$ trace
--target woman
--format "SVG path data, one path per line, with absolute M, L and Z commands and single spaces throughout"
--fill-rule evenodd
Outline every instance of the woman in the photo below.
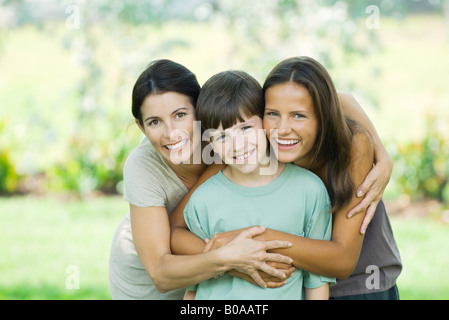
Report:
M 267 78 L 263 87 L 266 105 L 264 120 L 264 127 L 279 161 L 292 163 L 307 168 L 319 176 L 326 186 L 330 195 L 334 213 L 332 241 L 318 241 L 299 237 L 268 229 L 259 239 L 283 239 L 294 243 L 291 248 L 279 251 L 293 258 L 293 264 L 298 268 L 315 273 L 342 279 L 330 288 L 330 295 L 336 299 L 399 299 L 395 282 L 402 269 L 400 257 L 383 203 L 376 203 L 380 198 L 386 183 L 381 188 L 381 192 L 362 203 L 359 191 L 355 192 L 355 186 L 360 186 L 371 170 L 375 156 L 386 155 L 380 146 L 380 142 L 372 127 L 366 125 L 370 123 L 362 118 L 362 126 L 344 116 L 332 81 L 326 70 L 315 60 L 305 57 L 284 60 L 274 68 Z M 209 242 L 205 250 L 218 247 L 235 236 L 233 232 L 215 235 Z M 174 228 L 178 235 L 172 232 L 172 246 L 177 254 L 184 250 L 176 238 L 187 234 Z M 366 226 L 372 217 L 367 217 L 363 223 L 364 215 L 355 215 L 350 219 L 346 216 L 360 210 L 365 211 L 376 209 L 373 220 Z M 172 224 L 179 227 L 183 224 L 176 209 L 172 219 Z M 214 174 L 211 167 L 199 181 L 207 179 L 206 175 Z M 389 179 L 390 170 L 387 178 L 379 179 L 384 181 Z
M 146 137 L 127 159 L 124 169 L 125 198 L 130 204 L 130 213 L 125 216 L 115 232 L 110 253 L 109 274 L 112 299 L 182 299 L 184 292 L 183 288 L 221 274 L 232 269 L 251 275 L 261 285 L 265 285 L 255 269 L 259 269 L 283 279 L 287 276 L 282 272 L 267 265 L 266 261 L 290 263 L 291 259 L 280 254 L 266 253 L 270 249 L 288 247 L 288 241 L 272 241 L 264 242 L 252 240 L 253 237 L 263 232 L 265 228 L 256 228 L 243 232 L 228 246 L 206 253 L 189 256 L 175 256 L 170 253 L 170 237 L 169 214 L 196 181 L 206 167 L 202 164 L 194 164 L 192 160 L 194 152 L 201 152 L 201 144 L 193 140 L 193 126 L 195 118 L 195 106 L 200 87 L 194 74 L 183 66 L 169 60 L 160 60 L 152 63 L 139 77 L 133 89 L 132 98 L 132 112 L 138 126 Z

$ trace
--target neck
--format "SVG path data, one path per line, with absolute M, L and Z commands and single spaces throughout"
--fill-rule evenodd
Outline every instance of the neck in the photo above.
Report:
M 190 190 L 196 182 L 205 169 L 207 165 L 202 162 L 199 164 L 195 164 L 193 160 L 193 155 L 188 164 L 181 163 L 179 164 L 174 164 L 164 159 L 164 162 L 171 168 L 178 178 L 182 181 L 186 188 Z
M 263 169 L 269 170 L 271 171 L 271 168 L 269 169 L 269 165 L 265 166 L 261 165 L 256 169 L 249 173 L 244 173 L 239 170 L 235 167 L 229 166 L 222 170 L 223 174 L 232 182 L 241 186 L 248 187 L 260 187 L 268 184 L 275 180 L 282 172 L 285 167 L 284 163 L 277 162 L 276 165 L 275 172 L 271 174 L 263 174 Z
M 328 165 L 327 161 L 323 161 L 317 162 L 310 159 L 304 157 L 292 163 L 296 165 L 306 169 L 312 172 L 321 178 L 321 179 L 327 186 L 327 171 Z
M 175 165 L 175 164 L 166 162 L 169 167 L 171 168 L 178 178 L 182 181 L 186 188 L 190 190 L 196 182 L 207 166 L 204 164 L 179 164 Z

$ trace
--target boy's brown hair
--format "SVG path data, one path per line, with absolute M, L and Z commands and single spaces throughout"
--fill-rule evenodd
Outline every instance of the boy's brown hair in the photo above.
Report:
M 203 131 L 210 129 L 217 129 L 221 124 L 224 130 L 231 127 L 239 121 L 244 122 L 243 116 L 251 117 L 256 115 L 263 118 L 264 108 L 264 100 L 261 85 L 251 76 L 243 71 L 232 71 L 221 72 L 211 77 L 202 87 L 197 102 L 196 110 L 197 120 L 201 121 L 201 126 Z

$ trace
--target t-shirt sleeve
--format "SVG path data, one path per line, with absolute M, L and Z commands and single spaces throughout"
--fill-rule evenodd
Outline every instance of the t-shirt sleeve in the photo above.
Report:
M 203 199 L 201 199 L 201 194 L 198 188 L 192 195 L 186 206 L 184 210 L 184 216 L 186 224 L 191 232 L 203 240 L 210 239 L 210 232 L 208 224 L 208 215 L 207 208 L 204 203 Z
M 315 197 L 315 201 L 311 203 L 309 209 L 312 213 L 306 226 L 305 231 L 305 237 L 313 239 L 326 240 L 331 240 L 332 228 L 332 215 L 330 212 L 330 202 L 328 194 L 323 184 L 322 188 L 316 189 Z M 304 271 L 304 286 L 307 288 L 314 288 L 322 286 L 326 283 L 333 284 L 336 282 L 336 278 L 318 275 Z
M 135 150 L 126 160 L 123 172 L 124 190 L 124 199 L 134 206 L 141 207 L 165 207 L 167 201 L 165 193 L 156 172 L 157 169 L 156 164 L 152 163 L 145 158 L 139 150 Z

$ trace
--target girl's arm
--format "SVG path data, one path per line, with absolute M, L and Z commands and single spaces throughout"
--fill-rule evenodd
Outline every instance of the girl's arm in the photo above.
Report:
M 317 274 L 344 279 L 350 276 L 358 261 L 363 241 L 363 236 L 359 231 L 364 215 L 357 215 L 349 220 L 346 215 L 349 209 L 357 205 L 362 200 L 354 194 L 348 205 L 337 212 L 333 213 L 333 218 L 332 241 L 310 239 L 281 232 L 276 230 L 268 229 L 262 234 L 254 239 L 266 240 L 273 239 L 285 240 L 294 244 L 291 248 L 283 250 L 275 250 L 273 251 L 289 256 L 294 260 L 293 264 L 298 268 Z M 359 133 L 354 136 L 352 143 L 350 171 L 351 169 L 351 176 L 355 185 L 362 183 L 372 166 L 374 153 L 372 140 L 367 134 Z M 213 249 L 226 244 L 240 231 L 238 231 L 214 235 L 207 245 L 207 249 Z
M 358 261 L 363 241 L 363 236 L 359 231 L 364 215 L 357 215 L 349 220 L 346 215 L 349 209 L 360 203 L 361 199 L 354 193 L 350 203 L 345 207 L 333 213 L 333 218 L 332 241 L 317 240 L 285 235 L 281 237 L 282 233 L 270 229 L 260 236 L 268 239 L 272 238 L 291 241 L 293 245 L 291 249 L 276 251 L 294 258 L 294 265 L 298 268 L 306 270 L 313 273 L 344 279 L 350 276 Z M 369 135 L 362 133 L 355 134 L 352 142 L 350 171 L 353 182 L 356 185 L 361 184 L 371 168 L 374 154 L 372 141 Z
M 366 212 L 366 216 L 359 231 L 363 233 L 366 229 L 374 214 L 376 208 L 390 179 L 393 165 L 392 161 L 381 141 L 372 123 L 357 101 L 349 94 L 339 93 L 339 98 L 342 107 L 346 115 L 353 119 L 363 126 L 370 134 L 373 139 L 374 147 L 374 166 L 361 184 L 357 185 L 358 189 L 357 193 L 359 197 L 364 197 L 362 201 L 348 212 L 348 218 L 362 212 Z
M 170 216 L 171 234 L 171 249 L 174 254 L 183 255 L 193 255 L 208 252 L 212 249 L 206 246 L 205 242 L 190 231 L 185 222 L 183 211 L 193 192 L 204 182 L 224 168 L 225 164 L 212 164 L 206 169 L 195 184 L 172 212 Z M 279 287 L 285 284 L 285 279 L 291 276 L 296 268 L 291 266 L 291 262 L 279 262 L 267 262 L 273 268 L 270 273 L 259 272 L 267 286 L 271 288 Z M 254 284 L 258 284 L 252 277 L 235 270 L 230 270 L 229 274 L 239 277 Z M 242 232 L 251 228 L 239 229 L 234 233 L 232 238 L 228 239 L 225 245 L 231 241 Z

